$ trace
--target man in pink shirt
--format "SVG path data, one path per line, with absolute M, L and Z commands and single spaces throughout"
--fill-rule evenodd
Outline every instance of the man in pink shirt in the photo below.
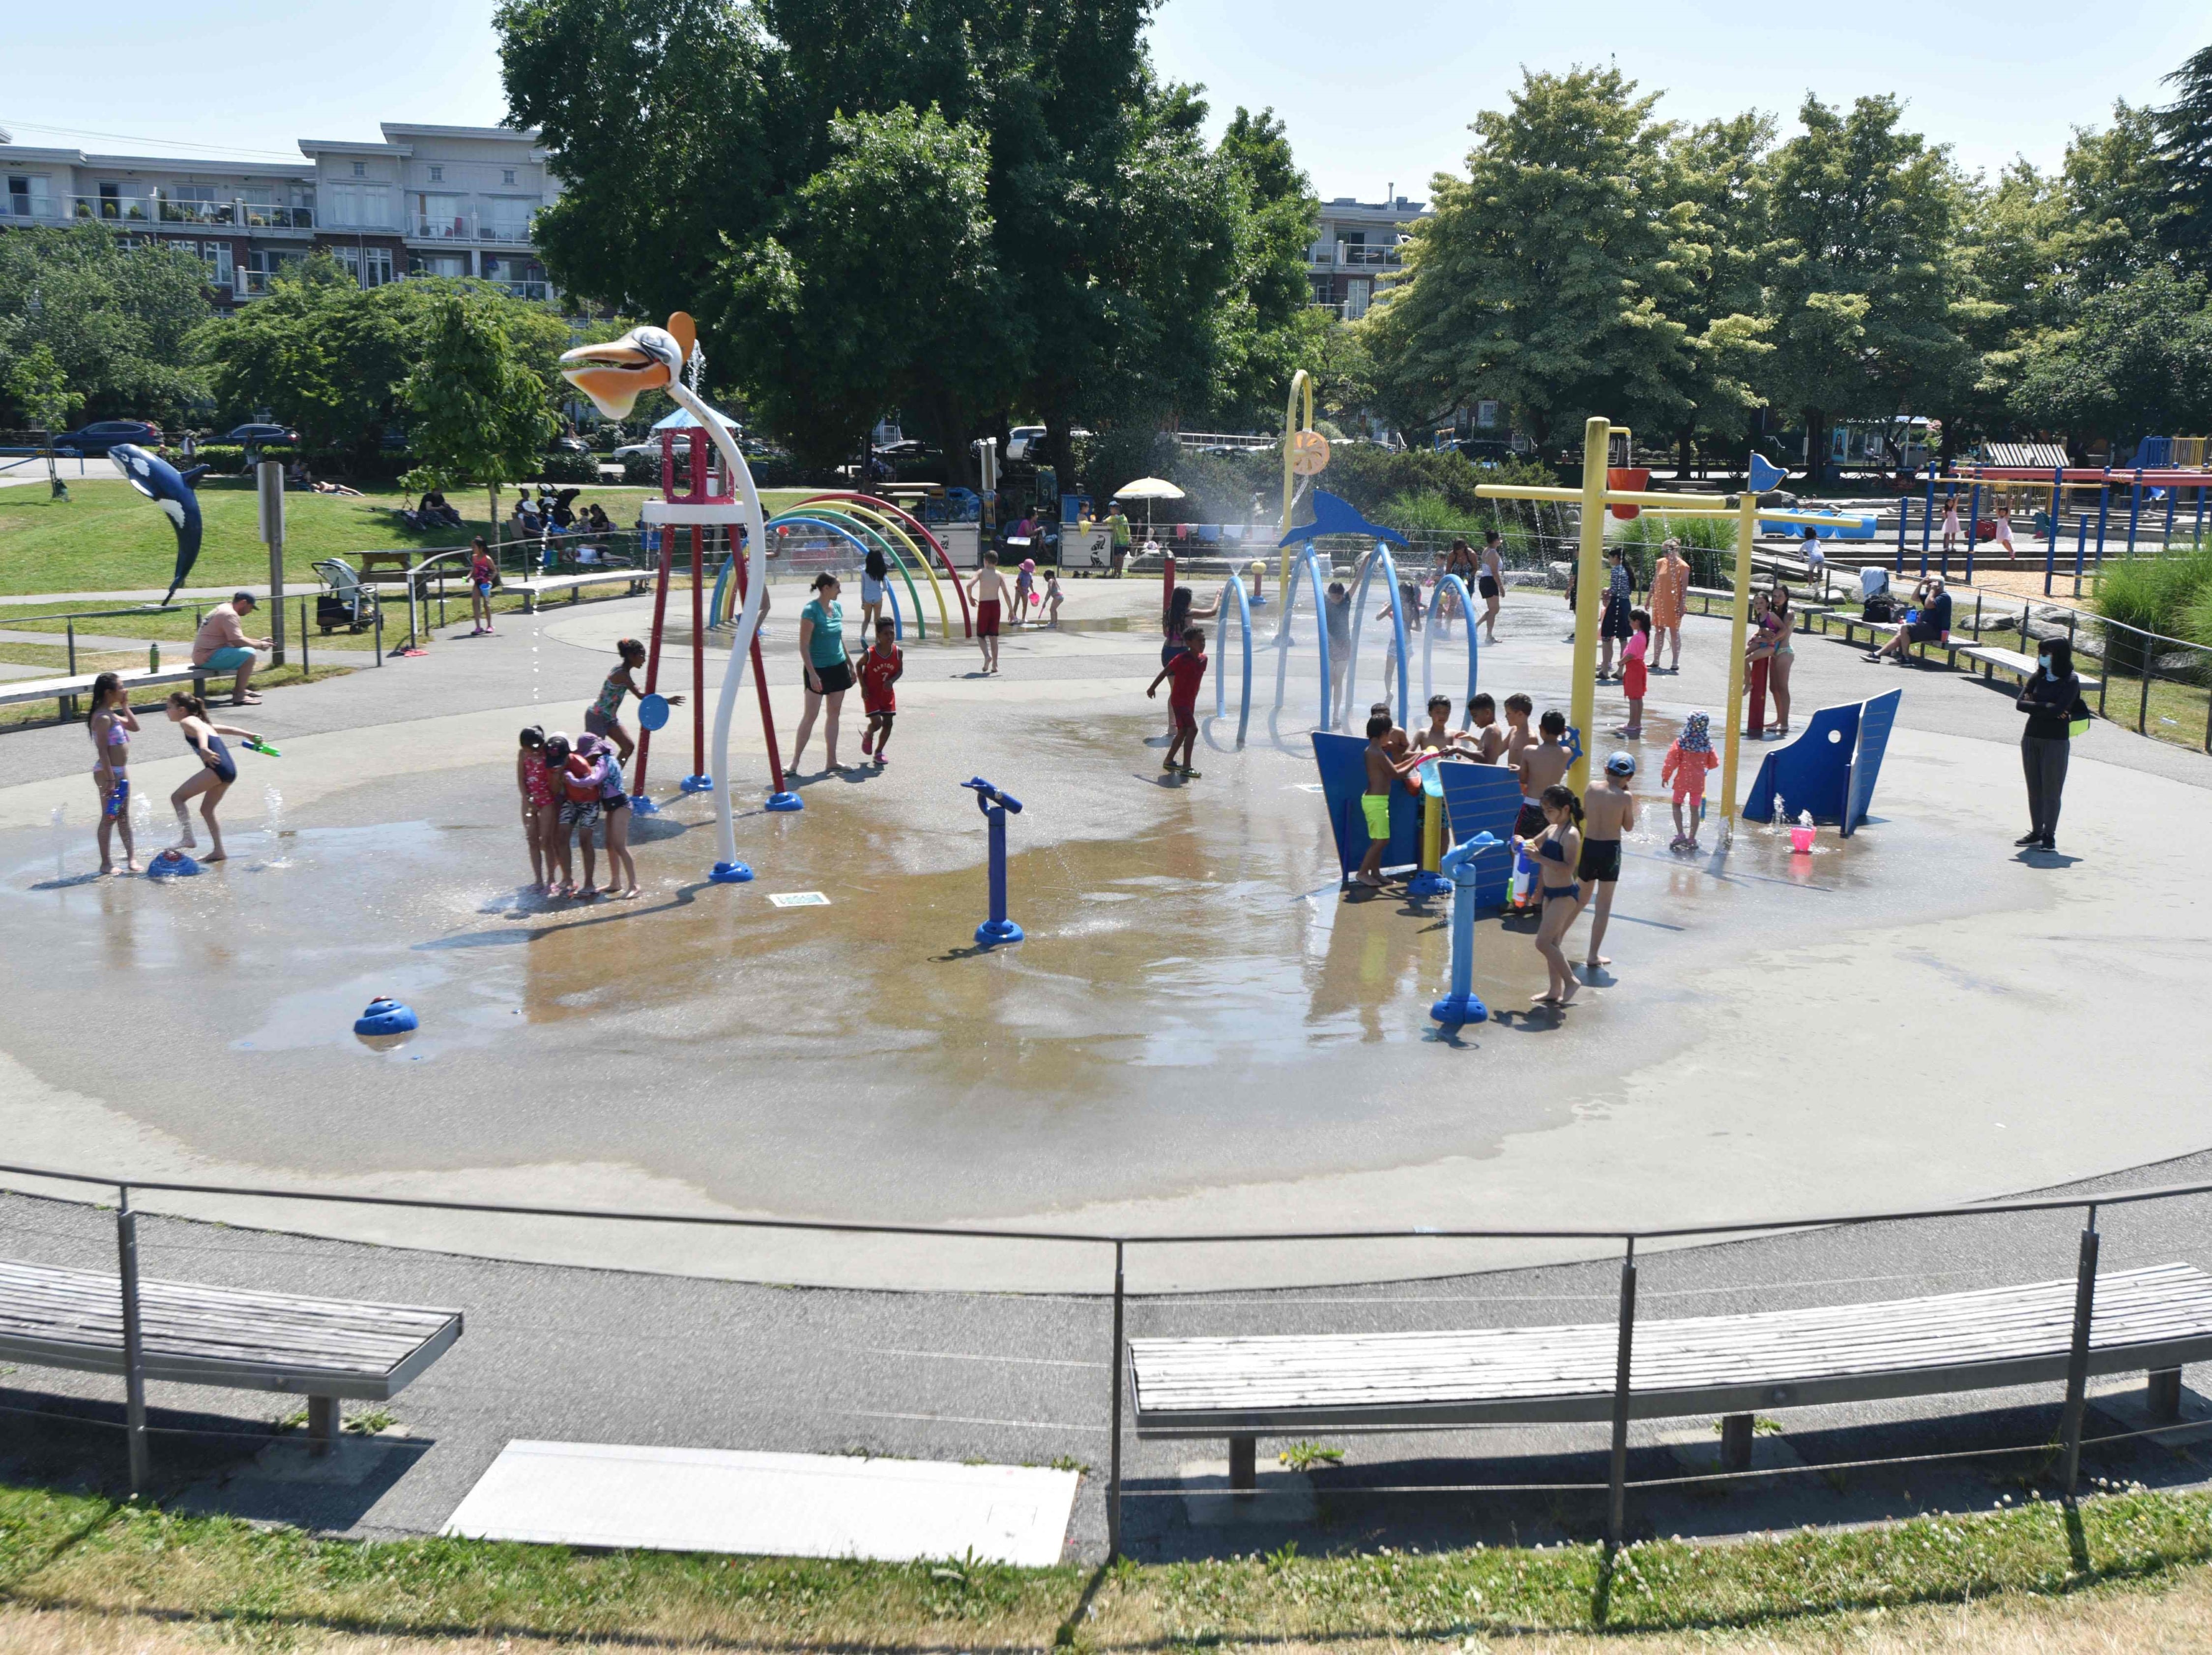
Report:
M 256 652 L 271 648 L 270 639 L 251 639 L 244 632 L 240 619 L 256 608 L 256 600 L 252 592 L 237 591 L 228 604 L 216 605 L 204 618 L 192 644 L 192 664 L 218 670 L 236 670 L 231 705 L 256 704 L 262 697 L 249 692 L 248 684 L 257 664 Z

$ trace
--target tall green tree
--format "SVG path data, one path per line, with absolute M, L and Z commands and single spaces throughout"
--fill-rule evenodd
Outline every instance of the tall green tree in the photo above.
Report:
M 2212 314 L 2205 277 L 2160 268 L 2149 269 L 2128 285 L 2084 299 L 2075 326 L 2051 332 L 2031 347 L 2013 400 L 2023 416 L 2039 428 L 2065 432 L 2077 448 L 2095 435 L 2124 444 L 2147 433 L 2201 430 L 2212 423 Z
M 1414 227 L 1405 275 L 1370 314 L 1370 343 L 1389 399 L 1402 413 L 1427 407 L 1427 417 L 1404 423 L 1414 429 L 1476 396 L 1499 398 L 1540 448 L 1550 448 L 1589 414 L 1601 412 L 1639 428 L 1673 430 L 1691 405 L 1682 388 L 1693 366 L 1691 329 L 1674 313 L 1688 295 L 1678 246 L 1693 224 L 1695 208 L 1668 199 L 1669 128 L 1651 117 L 1656 100 L 1611 67 L 1556 74 L 1526 72 L 1506 111 L 1480 113 L 1465 180 L 1443 174 L 1434 181 L 1435 213 Z
M 46 436 L 45 451 L 51 494 L 56 499 L 67 499 L 67 490 L 57 471 L 53 439 L 83 405 L 83 394 L 70 388 L 65 373 L 44 341 L 13 356 L 5 383 L 8 392 Z
M 2179 253 L 2187 269 L 2212 273 L 2212 46 L 2197 51 L 2165 81 L 2177 90 L 2174 101 L 2157 110 L 2154 118 L 2160 141 L 2157 166 L 2166 212 L 2160 225 L 2166 241 Z
M 1067 429 L 1105 415 L 1199 413 L 1233 396 L 1267 307 L 1254 293 L 1279 280 L 1253 252 L 1269 234 L 1245 238 L 1241 214 L 1261 198 L 1256 165 L 1240 187 L 1203 138 L 1204 104 L 1153 76 L 1143 39 L 1154 0 L 506 0 L 496 15 L 512 118 L 539 128 L 568 189 L 541 220 L 544 255 L 564 289 L 620 310 L 653 315 L 688 307 L 720 337 L 744 332 L 753 345 L 717 358 L 783 428 L 809 391 L 778 380 L 787 365 L 821 372 L 819 352 L 760 349 L 748 317 L 765 301 L 782 316 L 848 314 L 861 279 L 831 269 L 809 251 L 835 242 L 889 250 L 915 222 L 914 204 L 849 187 L 881 155 L 853 141 L 857 121 L 930 112 L 984 161 L 983 217 L 998 299 L 984 343 L 973 349 L 884 357 L 872 391 L 878 412 L 897 405 L 943 447 L 956 477 L 965 475 L 968 439 L 1019 412 L 1048 423 L 1049 452 L 1064 460 Z M 817 432 L 853 418 L 836 398 L 870 395 L 857 358 L 819 381 L 837 396 L 807 420 Z M 830 230 L 811 223 L 810 201 L 872 221 Z M 937 245 L 967 240 L 933 210 L 923 231 Z M 928 166 L 945 160 L 935 140 L 908 143 L 909 163 Z M 1251 300 L 1249 324 L 1222 321 L 1241 296 Z M 935 334 L 969 341 L 971 317 Z
M 1971 382 L 1972 349 L 1952 323 L 1959 275 L 1952 254 L 1961 198 L 1946 150 L 1902 128 L 1899 102 L 1888 96 L 1860 97 L 1846 113 L 1808 95 L 1798 114 L 1803 131 L 1783 144 L 1774 158 L 1771 198 L 1773 232 L 1766 277 L 1773 353 L 1760 370 L 1759 384 L 1771 403 L 1797 417 L 1807 434 L 1808 474 L 1816 482 L 1825 471 L 1831 424 L 1838 417 L 1876 417 L 1911 411 L 1925 397 Z
M 988 139 L 976 128 L 902 106 L 884 114 L 839 119 L 832 125 L 836 148 L 823 167 L 787 198 L 767 236 L 732 248 L 713 287 L 720 306 L 712 317 L 743 362 L 757 366 L 755 406 L 790 442 L 801 462 L 825 469 L 853 456 L 886 406 L 911 409 L 931 430 L 966 430 L 995 413 L 1015 388 L 1004 364 L 1025 354 L 1026 341 L 1012 336 L 1004 283 L 996 265 L 988 198 Z M 966 374 L 945 374 L 943 364 L 964 365 Z
M 206 267 L 197 256 L 165 245 L 127 246 L 109 227 L 94 221 L 67 228 L 15 229 L 0 237 L 0 365 L 45 349 L 91 417 L 125 417 L 180 423 L 205 394 L 204 380 L 188 344 L 192 332 L 212 313 Z
M 553 384 L 557 358 L 572 340 L 571 329 L 552 307 L 519 301 L 487 284 L 439 278 L 391 283 L 365 290 L 328 255 L 317 255 L 296 276 L 276 283 L 270 295 L 201 328 L 193 341 L 197 358 L 205 364 L 217 405 L 227 417 L 246 419 L 264 411 L 301 432 L 305 446 L 353 454 L 358 463 L 375 455 L 389 431 L 405 429 L 410 417 L 404 390 L 443 300 L 459 295 L 492 309 L 503 330 L 543 382 Z
M 1214 413 L 1226 429 L 1273 429 L 1285 387 L 1297 368 L 1311 366 L 1322 353 L 1332 319 L 1312 302 L 1306 253 L 1314 237 L 1318 204 L 1306 173 L 1297 164 L 1285 128 L 1270 107 L 1255 114 L 1240 106 L 1223 134 L 1218 154 L 1242 199 L 1232 220 L 1236 239 L 1234 283 L 1218 313 L 1222 339 Z
M 1700 438 L 1717 441 L 1732 454 L 1742 442 L 1746 414 L 1761 403 L 1752 382 L 1764 357 L 1771 354 L 1761 281 L 1761 256 L 1771 231 L 1769 156 L 1777 132 L 1771 117 L 1753 112 L 1706 122 L 1678 137 L 1669 148 L 1668 198 L 1692 210 L 1680 222 L 1673 253 L 1683 286 L 1674 311 L 1688 332 L 1688 353 L 1678 369 L 1681 405 L 1674 428 L 1680 470 L 1688 475 Z
M 553 392 L 527 341 L 518 338 L 498 297 L 486 293 L 446 292 L 430 300 L 428 323 L 401 390 L 420 466 L 405 479 L 410 490 L 454 487 L 474 482 L 487 488 L 490 520 L 496 526 L 501 484 L 534 470 L 559 424 L 552 406 Z

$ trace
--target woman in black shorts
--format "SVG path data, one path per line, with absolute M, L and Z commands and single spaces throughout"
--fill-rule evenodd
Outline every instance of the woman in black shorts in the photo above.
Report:
M 842 638 L 842 605 L 838 602 L 841 586 L 836 576 L 826 572 L 816 577 L 813 599 L 801 610 L 799 647 L 802 662 L 805 707 L 793 741 L 790 770 L 796 775 L 818 715 L 822 717 L 828 770 L 838 770 L 836 752 L 842 697 L 854 685 L 853 672 Z
M 1504 574 L 1501 537 L 1498 530 L 1486 530 L 1485 544 L 1480 557 L 1477 593 L 1485 602 L 1484 624 L 1486 631 L 1486 642 L 1495 643 L 1495 630 L 1502 598 Z

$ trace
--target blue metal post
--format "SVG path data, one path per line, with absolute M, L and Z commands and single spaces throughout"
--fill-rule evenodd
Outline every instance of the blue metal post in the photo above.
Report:
M 1450 952 L 1450 992 L 1431 1006 L 1431 1019 L 1448 1026 L 1487 1020 L 1487 1007 L 1472 990 L 1473 935 L 1476 896 L 1475 858 L 1486 850 L 1502 848 L 1502 843 L 1486 831 L 1447 853 L 1441 860 L 1441 872 L 1450 879 L 1454 891 Z
M 1965 581 L 1967 586 L 1972 586 L 1973 557 L 1978 531 L 1978 498 L 1980 484 L 1978 480 L 1970 488 L 1970 509 L 1966 537 L 1966 565 Z M 1942 575 L 1947 583 L 1950 578 L 1946 551 Z
M 2095 559 L 2096 566 L 2100 569 L 2106 537 L 2110 501 L 2111 470 L 2108 465 L 2105 469 L 2105 474 L 2100 487 Z
M 2077 540 L 2074 574 L 2074 596 L 2078 598 L 2080 593 L 2088 524 L 2087 514 L 2084 511 L 2077 520 Z
M 2169 484 L 2166 490 L 2167 495 L 2166 509 L 2162 536 L 2169 551 L 2177 503 L 2178 486 Z
M 2137 467 L 2131 488 L 2127 545 L 2127 557 L 2134 557 L 2139 523 L 2142 496 L 2141 468 Z
M 1931 465 L 1924 505 L 1919 575 L 1923 580 L 1926 576 L 1930 537 L 1935 519 L 1934 510 L 1936 496 L 1936 470 Z M 1897 574 L 1903 574 L 1901 557 Z
M 2063 484 L 2063 468 L 2055 468 L 2049 518 L 2050 526 L 2044 590 L 2046 596 L 2050 596 L 2059 538 Z
M 1902 575 L 1909 526 L 1910 496 L 1901 490 L 1899 500 L 1899 521 L 1898 532 L 1895 574 Z
M 985 947 L 1023 940 L 1023 928 L 1007 916 L 1006 818 L 1009 811 L 1018 813 L 1023 807 L 1019 800 L 995 788 L 983 778 L 977 777 L 960 785 L 976 792 L 978 806 L 987 818 L 988 836 L 988 884 L 989 918 L 975 931 L 975 941 Z

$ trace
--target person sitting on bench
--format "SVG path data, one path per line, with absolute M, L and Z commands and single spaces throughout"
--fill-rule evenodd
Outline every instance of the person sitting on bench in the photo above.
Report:
M 270 639 L 251 639 L 244 634 L 240 620 L 254 610 L 257 601 L 252 592 L 237 591 L 229 603 L 217 605 L 207 613 L 194 639 L 191 654 L 193 665 L 214 670 L 235 672 L 231 706 L 256 704 L 261 697 L 249 693 L 249 682 L 258 663 L 257 651 L 268 651 L 272 646 Z
M 1867 654 L 1869 661 L 1877 661 L 1887 655 L 1893 655 L 1902 662 L 1911 645 L 1940 642 L 1948 635 L 1952 612 L 1952 601 L 1941 578 L 1928 582 L 1927 595 L 1919 601 L 1917 619 L 1901 624 L 1887 643 Z

